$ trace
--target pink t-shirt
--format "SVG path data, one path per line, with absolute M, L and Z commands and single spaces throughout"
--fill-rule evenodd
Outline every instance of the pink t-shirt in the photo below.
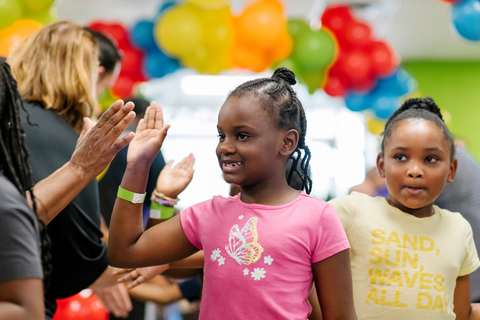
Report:
M 193 245 L 205 252 L 204 283 L 200 319 L 300 319 L 305 320 L 311 311 L 311 307 L 307 299 L 312 286 L 312 263 L 318 262 L 348 248 L 349 244 L 343 228 L 336 213 L 331 205 L 301 192 L 299 196 L 289 203 L 279 206 L 271 206 L 243 203 L 238 196 L 226 198 L 219 196 L 186 209 L 180 213 L 181 223 L 186 236 Z

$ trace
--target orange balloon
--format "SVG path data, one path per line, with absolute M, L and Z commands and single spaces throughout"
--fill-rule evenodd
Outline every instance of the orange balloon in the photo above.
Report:
M 17 21 L 9 27 L 5 29 L 0 31 L 0 55 L 5 57 L 9 55 L 14 45 L 24 38 L 32 34 L 42 28 L 42 24 L 38 21 L 26 19 L 22 19 Z
M 289 56 L 293 48 L 293 41 L 291 37 L 286 30 L 285 31 L 278 40 L 277 42 L 272 48 L 269 52 L 269 58 L 271 63 L 277 62 L 286 58 Z
M 248 45 L 261 47 L 266 49 L 274 46 L 286 28 L 286 16 L 282 4 L 276 0 L 260 0 L 247 5 L 241 15 L 235 19 L 235 26 L 236 36 L 238 40 Z
M 241 68 L 248 69 L 255 72 L 261 72 L 265 70 L 269 66 L 269 62 L 264 52 L 254 48 L 245 46 L 241 44 L 236 44 L 231 51 L 231 55 L 233 64 Z

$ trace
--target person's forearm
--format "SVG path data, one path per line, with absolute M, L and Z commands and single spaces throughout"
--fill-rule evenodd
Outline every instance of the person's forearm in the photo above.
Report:
M 46 178 L 37 183 L 33 188 L 33 192 L 36 202 L 36 209 L 38 216 L 46 225 L 52 221 L 78 194 L 94 177 L 82 171 L 81 169 L 74 166 L 69 162 L 68 162 Z M 30 206 L 33 207 L 33 204 L 29 192 L 27 192 L 27 198 Z
M 108 249 L 108 254 L 109 264 L 114 266 L 123 268 L 132 266 L 130 262 L 136 260 L 132 250 L 137 240 L 144 231 L 143 225 L 142 204 L 135 204 L 117 197 L 114 207 L 111 219 Z M 146 189 L 149 165 L 128 165 L 121 183 L 122 188 L 135 193 L 144 193 Z
M 143 283 L 138 286 L 134 288 L 129 290 L 130 295 L 135 298 L 142 301 L 148 301 L 153 302 L 160 305 L 165 305 L 178 300 L 182 299 L 182 293 L 177 283 L 175 283 L 163 286 L 148 282 L 147 283 Z
M 170 263 L 170 268 L 172 269 L 185 268 L 203 268 L 204 266 L 204 252 L 202 251 L 198 251 L 198 252 L 184 259 L 180 260 Z
M 469 320 L 479 320 L 480 318 L 480 303 L 472 303 L 471 306 L 471 312 L 469 318 Z
M 45 320 L 45 314 L 37 312 L 34 314 L 22 306 L 14 303 L 5 301 L 0 301 L 0 319 L 19 320 Z

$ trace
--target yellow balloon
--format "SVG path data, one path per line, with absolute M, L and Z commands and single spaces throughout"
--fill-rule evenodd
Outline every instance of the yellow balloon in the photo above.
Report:
M 205 9 L 216 9 L 224 7 L 229 5 L 230 1 L 231 0 L 187 0 L 187 2 L 196 5 Z
M 212 50 L 222 50 L 227 48 L 233 44 L 233 28 L 232 17 L 229 6 L 224 8 L 215 10 L 199 10 L 199 17 L 203 27 L 204 34 L 209 36 L 203 37 L 203 43 Z
M 42 28 L 42 24 L 37 21 L 27 19 L 23 19 L 17 21 L 9 27 L 5 29 L 0 31 L 0 56 L 8 56 L 12 49 L 19 41 L 28 36 L 32 34 L 38 30 Z
M 171 55 L 180 56 L 187 54 L 191 51 L 202 41 L 204 33 L 202 24 L 199 18 L 199 8 L 190 4 L 184 4 L 167 11 L 157 22 L 154 32 L 155 37 L 162 50 Z
M 367 120 L 367 127 L 370 132 L 376 135 L 378 135 L 382 133 L 384 129 L 385 123 L 385 121 L 382 121 L 372 117 L 371 118 Z

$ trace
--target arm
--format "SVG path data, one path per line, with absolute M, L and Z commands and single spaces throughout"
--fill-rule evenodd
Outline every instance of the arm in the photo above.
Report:
M 457 320 L 476 320 L 480 319 L 480 309 L 478 304 L 471 304 L 470 295 L 470 290 L 469 275 L 465 275 L 457 278 L 454 294 L 454 311 Z
M 175 282 L 168 282 L 164 284 L 160 285 L 154 281 L 144 283 L 139 286 L 134 288 L 129 291 L 131 296 L 139 300 L 145 301 L 149 301 L 154 302 L 160 305 L 165 305 L 183 298 L 183 296 L 178 284 Z
M 118 279 L 118 282 L 126 282 L 133 281 L 128 286 L 129 290 L 154 278 L 156 276 L 165 272 L 170 269 L 194 269 L 193 273 L 198 275 L 199 271 L 198 269 L 202 269 L 204 265 L 204 251 L 198 251 L 198 252 L 184 259 L 170 263 L 170 264 L 133 269 L 125 269 L 116 271 L 115 275 L 121 275 L 126 274 L 126 275 Z M 169 275 L 175 278 L 177 274 L 172 275 L 171 272 Z
M 179 216 L 174 217 L 143 232 L 142 211 L 142 205 L 132 203 L 123 199 L 117 198 L 113 211 L 110 228 L 108 258 L 111 265 L 122 267 L 139 267 L 164 264 L 185 258 L 198 251 L 188 240 L 182 229 Z M 121 185 L 124 189 L 137 193 L 144 193 L 146 186 L 149 168 L 155 156 L 159 151 L 168 130 L 169 126 L 163 126 L 163 118 L 162 109 L 153 102 L 146 112 L 145 117 L 139 123 L 135 137 L 130 145 L 127 157 L 127 167 Z
M 0 283 L 0 319 L 21 320 L 45 320 L 45 314 L 43 298 L 43 283 L 41 278 L 24 278 L 23 279 L 8 281 Z
M 354 307 L 351 270 L 349 250 L 344 250 L 330 257 L 316 263 L 312 264 L 314 280 L 317 291 L 317 295 L 323 317 L 324 320 L 335 319 L 347 319 L 356 320 L 357 318 Z
M 116 140 L 134 118 L 133 103 L 128 103 L 124 105 L 122 100 L 117 100 L 104 114 L 94 127 L 91 119 L 85 118 L 85 126 L 78 140 L 76 148 L 69 162 L 64 165 L 49 176 L 36 184 L 33 190 L 37 203 L 37 213 L 40 219 L 46 224 L 52 221 L 58 213 L 60 213 L 87 184 L 104 170 L 113 159 L 117 153 L 133 139 L 134 134 L 130 133 L 122 138 Z M 29 192 L 27 197 L 30 207 L 34 207 Z

